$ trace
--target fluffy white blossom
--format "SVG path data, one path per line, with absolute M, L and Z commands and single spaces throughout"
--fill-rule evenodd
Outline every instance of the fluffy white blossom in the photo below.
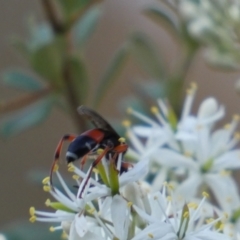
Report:
M 191 36 L 198 42 L 204 45 L 206 49 L 205 51 L 205 55 L 208 61 L 213 64 L 222 67 L 235 68 L 239 68 L 240 57 L 239 52 L 239 37 L 240 15 L 240 0 L 211 0 L 213 1 L 205 0 L 196 1 L 188 0 L 176 1 L 175 6 L 180 15 L 182 20 L 186 27 L 190 36 Z
M 144 229 L 138 233 L 136 235 L 132 240 L 149 239 L 159 239 L 157 240 L 166 239 L 178 240 L 193 239 L 231 239 L 227 236 L 218 232 L 223 228 L 221 221 L 221 217 L 214 219 L 210 218 L 213 214 L 213 209 L 209 211 L 206 211 L 205 204 L 206 199 L 209 194 L 203 193 L 203 199 L 198 203 L 192 202 L 181 204 L 180 205 L 171 190 L 170 196 L 165 195 L 167 192 L 165 186 L 162 192 L 157 192 L 149 194 L 150 211 L 147 213 L 137 207 L 133 205 L 134 210 L 140 215 L 143 220 L 145 220 L 146 225 Z
M 71 164 L 67 168 L 73 175 L 74 183 L 69 185 L 56 166 L 53 173 L 59 184 L 51 184 L 49 177 L 43 180 L 44 188 L 55 200 L 47 200 L 46 205 L 52 208 L 52 211 L 40 211 L 30 207 L 30 222 L 39 221 L 57 225 L 50 227 L 51 231 L 62 230 L 68 240 L 142 240 L 150 239 L 163 240 L 239 240 L 240 212 L 240 200 L 237 187 L 229 171 L 240 167 L 240 150 L 236 148 L 239 138 L 238 133 L 236 133 L 239 117 L 235 115 L 231 123 L 215 131 L 215 124 L 224 117 L 225 112 L 224 107 L 211 97 L 204 100 L 200 105 L 196 115 L 192 114 L 192 107 L 197 87 L 193 83 L 187 94 L 179 120 L 166 101 L 158 100 L 158 107 L 152 107 L 151 110 L 154 115 L 154 120 L 141 113 L 137 112 L 133 109 L 129 109 L 128 112 L 142 121 L 142 125 L 131 126 L 130 122 L 124 122 L 130 142 L 127 154 L 118 153 L 111 160 L 110 155 L 104 156 L 105 152 L 100 149 L 90 159 L 101 156 L 101 160 L 94 169 L 90 167 L 86 172 Z M 211 199 L 207 200 L 208 195 L 205 191 L 202 198 L 200 194 L 206 187 L 215 197 L 219 206 L 212 205 Z M 130 164 L 125 163 L 128 168 L 125 172 L 121 172 L 122 162 L 128 159 L 132 160 Z
M 176 198 L 171 184 L 165 183 L 161 191 L 152 192 L 149 184 L 140 181 L 147 168 L 147 161 L 141 161 L 126 173 L 119 175 L 119 193 L 112 195 L 112 189 L 104 184 L 97 182 L 91 178 L 85 192 L 80 199 L 78 194 L 81 190 L 81 184 L 79 184 L 79 189 L 75 194 L 69 189 L 58 171 L 56 173 L 63 189 L 64 193 L 55 187 L 50 189 L 49 178 L 44 180 L 44 187 L 58 202 L 52 202 L 47 199 L 47 205 L 57 210 L 54 212 L 38 211 L 30 207 L 31 221 L 54 222 L 59 222 L 60 225 L 50 228 L 51 231 L 62 229 L 69 240 L 75 240 L 88 239 L 97 240 L 109 239 L 130 240 L 161 239 L 184 240 L 207 239 L 211 240 L 220 239 L 231 239 L 226 235 L 218 231 L 222 229 L 221 221 L 223 216 L 214 217 L 214 208 L 205 206 L 207 194 L 203 194 L 204 198 L 197 203 L 192 202 L 184 203 Z M 79 173 L 79 177 L 87 177 L 84 173 L 73 165 L 70 165 L 71 171 Z M 101 191 L 102 188 L 106 190 Z M 204 222 L 208 219 L 207 223 Z
M 57 168 L 54 171 L 58 178 L 60 184 L 63 191 L 54 186 L 51 186 L 49 177 L 43 180 L 44 190 L 50 193 L 57 202 L 52 202 L 48 199 L 45 204 L 57 210 L 55 212 L 39 211 L 32 207 L 30 208 L 31 222 L 37 221 L 48 222 L 59 222 L 59 225 L 49 229 L 52 231 L 62 229 L 70 240 L 87 239 L 127 239 L 128 232 L 130 221 L 130 210 L 131 204 L 127 201 L 126 194 L 131 186 L 131 191 L 140 192 L 144 191 L 138 181 L 146 175 L 148 170 L 148 165 L 147 161 L 141 161 L 128 171 L 119 175 L 114 166 L 103 159 L 101 172 L 107 177 L 108 183 L 99 183 L 98 178 L 98 173 L 96 173 L 96 179 L 91 178 L 87 181 L 87 175 L 82 171 L 73 165 L 69 165 L 69 171 L 75 173 L 74 177 L 78 187 L 76 194 L 67 185 Z M 141 204 L 141 197 L 144 199 L 144 195 L 139 198 L 135 200 L 137 205 Z M 122 156 L 120 153 L 119 160 L 122 160 Z M 107 184 L 114 181 L 114 184 Z M 132 186 L 135 182 L 137 185 Z
M 214 194 L 221 207 L 227 211 L 229 207 L 236 210 L 240 205 L 240 200 L 236 184 L 232 177 L 230 171 L 240 167 L 240 150 L 236 146 L 240 138 L 236 130 L 239 120 L 239 116 L 234 116 L 232 122 L 217 130 L 214 130 L 216 122 L 224 116 L 224 107 L 217 102 L 214 98 L 210 97 L 204 100 L 201 104 L 196 115 L 191 114 L 191 110 L 197 87 L 193 84 L 187 92 L 187 94 L 182 111 L 181 117 L 179 122 L 170 118 L 171 110 L 169 106 L 161 100 L 158 101 L 160 110 L 154 107 L 152 110 L 158 122 L 151 119 L 132 110 L 131 114 L 143 121 L 146 125 L 129 126 L 127 130 L 133 147 L 129 153 L 133 156 L 143 155 L 147 153 L 140 152 L 140 146 L 146 149 L 149 159 L 155 163 L 160 169 L 156 177 L 158 179 L 163 177 L 167 177 L 167 169 L 171 169 L 178 174 L 180 173 L 186 176 L 179 187 L 178 194 L 186 196 L 190 199 L 198 194 L 200 187 L 206 184 Z

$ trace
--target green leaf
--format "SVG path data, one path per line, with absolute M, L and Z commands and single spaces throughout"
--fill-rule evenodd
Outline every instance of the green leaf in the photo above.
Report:
M 97 164 L 97 168 L 101 177 L 101 178 L 105 185 L 109 187 L 110 185 L 108 179 L 107 174 L 103 165 L 102 162 L 99 162 L 99 164 Z
M 153 45 L 149 40 L 148 37 L 142 34 L 134 34 L 132 38 L 133 48 L 132 50 L 134 55 L 136 59 L 141 65 L 145 70 L 147 72 L 154 78 L 158 80 L 161 79 L 161 80 L 165 79 L 165 74 L 164 67 L 161 61 L 160 61 L 158 53 L 157 54 L 156 49 Z
M 8 137 L 21 132 L 42 122 L 49 114 L 52 106 L 52 102 L 51 98 L 47 98 L 49 99 L 45 99 L 33 104 L 14 114 L 9 116 L 5 121 L 1 123 L 0 128 L 0 134 L 5 137 Z
M 61 231 L 51 232 L 48 230 L 49 226 L 46 224 L 44 225 L 40 223 L 31 223 L 24 221 L 20 222 L 16 222 L 6 226 L 5 227 L 1 229 L 4 235 L 6 236 L 7 240 L 41 240 L 46 239 L 57 240 L 61 239 Z
M 33 51 L 38 49 L 53 42 L 54 40 L 54 34 L 52 29 L 50 25 L 45 23 L 46 24 L 38 24 L 33 18 L 32 21 L 29 22 L 30 40 L 28 41 L 27 45 L 30 51 Z
M 138 96 L 144 98 L 142 97 L 156 101 L 157 98 L 162 98 L 166 96 L 166 87 L 164 82 L 160 82 L 148 80 L 145 82 L 139 83 L 134 84 L 134 89 Z
M 177 116 L 172 108 L 169 108 L 168 116 L 167 117 L 170 124 L 173 130 L 175 131 L 177 130 L 177 126 L 178 122 Z
M 89 82 L 87 71 L 85 64 L 82 60 L 75 57 L 73 57 L 69 59 L 69 66 L 71 74 L 71 78 L 73 82 L 75 91 L 76 91 L 76 96 L 79 96 L 79 101 L 83 102 L 85 101 L 87 96 L 88 96 Z
M 97 94 L 96 92 L 94 100 L 93 102 L 95 107 L 99 105 L 107 90 L 109 90 L 111 83 L 112 85 L 119 75 L 119 74 L 123 68 L 124 65 L 127 61 L 130 54 L 130 46 L 127 42 L 127 44 L 125 44 L 117 51 L 106 70 L 103 75 L 100 81 L 99 85 L 97 89 Z
M 155 7 L 148 7 L 148 8 L 144 10 L 144 12 L 149 18 L 162 27 L 165 23 L 169 30 L 171 30 L 174 34 L 174 36 L 178 36 L 179 37 L 180 32 L 180 28 L 178 23 L 177 18 L 175 20 L 173 14 L 169 13 L 170 12 L 165 9 L 163 9 Z
M 235 223 L 239 220 L 240 216 L 240 208 L 239 208 L 235 210 L 234 210 L 230 219 L 231 224 L 232 223 Z
M 81 46 L 87 42 L 92 34 L 96 28 L 98 22 L 102 12 L 100 7 L 99 6 L 95 6 L 91 8 L 81 17 L 83 18 L 79 19 L 74 28 L 73 31 L 74 36 L 75 40 L 79 46 Z
M 69 19 L 69 18 L 72 14 L 76 14 L 80 9 L 84 7 L 92 1 L 90 0 L 58 0 L 58 1 L 60 4 L 63 12 L 66 18 Z
M 109 176 L 110 182 L 109 180 L 111 190 L 112 192 L 112 196 L 117 195 L 115 194 L 119 194 L 119 178 L 118 174 L 119 174 L 118 170 L 116 168 L 115 163 L 114 161 L 110 161 L 109 166 Z
M 51 207 L 56 210 L 60 210 L 71 213 L 74 213 L 74 211 L 67 207 L 63 204 L 59 202 L 52 202 L 50 201 L 47 206 L 50 207 Z
M 34 70 L 47 81 L 51 83 L 56 87 L 61 88 L 62 86 L 62 69 L 64 57 L 63 51 L 65 46 L 64 47 L 64 43 L 62 39 L 56 39 L 55 41 L 38 49 L 31 54 L 30 59 L 31 64 Z
M 18 89 L 29 91 L 36 91 L 43 88 L 43 84 L 35 78 L 27 74 L 28 73 L 21 72 L 17 70 L 11 70 L 13 71 L 8 71 L 3 74 L 3 83 L 7 85 L 7 86 L 14 87 Z

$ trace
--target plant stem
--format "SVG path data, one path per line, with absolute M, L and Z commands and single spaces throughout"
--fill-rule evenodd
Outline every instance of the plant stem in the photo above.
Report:
M 57 12 L 55 8 L 54 0 L 42 0 L 42 4 L 47 17 L 53 30 L 55 34 L 60 34 L 65 32 L 65 26 L 63 22 L 60 19 L 57 14 Z
M 71 116 L 74 123 L 78 131 L 81 132 L 86 129 L 86 124 L 85 119 L 80 116 L 77 112 L 77 108 L 81 100 L 81 99 L 76 90 L 74 85 L 75 85 L 72 79 L 72 75 L 71 68 L 69 60 L 71 56 L 71 48 L 72 50 L 71 42 L 70 33 L 71 35 L 70 29 L 65 22 L 58 17 L 56 7 L 56 3 L 52 0 L 42 0 L 43 7 L 46 13 L 48 19 L 55 34 L 66 39 L 66 45 L 64 50 L 62 71 L 63 81 L 65 89 L 64 93 L 68 103 Z
M 72 75 L 71 68 L 69 63 L 68 58 L 67 58 L 64 64 L 63 69 L 63 80 L 65 85 L 66 91 L 66 96 L 65 96 L 69 104 L 70 112 L 73 120 L 76 126 L 78 131 L 81 132 L 86 129 L 86 124 L 85 119 L 78 114 L 77 109 L 81 100 L 80 96 L 77 96 L 76 94 L 76 90 L 74 84 L 72 80 Z
M 74 15 L 73 14 L 69 20 L 68 24 L 66 25 L 71 26 L 80 18 L 81 18 L 82 15 L 86 12 L 94 5 L 98 3 L 100 3 L 104 0 L 92 0 L 83 8 L 79 9 L 79 11 L 77 11 Z
M 2 102 L 0 104 L 0 111 L 1 115 L 3 113 L 5 114 L 14 111 L 18 110 L 31 104 L 45 97 L 51 93 L 52 89 L 49 87 L 50 88 L 46 88 L 33 93 L 29 93 L 19 97 L 13 100 L 11 100 L 6 103 Z
M 185 81 L 184 81 L 186 78 L 195 56 L 198 48 L 190 46 L 189 48 L 188 46 L 185 52 L 187 53 L 180 59 L 178 68 L 174 74 L 170 79 L 169 83 L 167 87 L 167 95 L 174 110 L 178 117 L 180 117 L 180 115 L 182 107 L 184 95 L 185 95 L 183 90 Z

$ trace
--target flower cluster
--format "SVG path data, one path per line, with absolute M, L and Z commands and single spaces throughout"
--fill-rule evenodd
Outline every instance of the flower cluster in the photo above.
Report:
M 56 210 L 54 212 L 40 211 L 30 208 L 30 221 L 55 222 L 59 222 L 58 226 L 50 227 L 50 231 L 62 230 L 67 238 L 72 240 L 85 239 L 114 239 L 125 240 L 130 239 L 134 240 L 149 239 L 193 239 L 197 238 L 202 239 L 207 236 L 211 239 L 228 239 L 225 234 L 220 233 L 223 228 L 224 215 L 213 218 L 213 209 L 211 209 L 205 204 L 208 194 L 203 193 L 203 198 L 198 202 L 191 202 L 183 204 L 178 202 L 174 195 L 172 184 L 165 183 L 161 191 L 152 192 L 151 188 L 148 184 L 141 180 L 148 170 L 148 162 L 143 160 L 126 173 L 116 176 L 119 186 L 117 191 L 113 194 L 113 189 L 107 184 L 102 184 L 97 181 L 100 171 L 95 171 L 96 179 L 91 178 L 85 189 L 81 199 L 78 194 L 83 190 L 78 178 L 85 178 L 86 174 L 73 165 L 69 165 L 69 170 L 75 173 L 74 178 L 77 182 L 78 186 L 78 192 L 74 194 L 67 185 L 58 170 L 55 171 L 61 185 L 62 191 L 55 187 L 50 188 L 49 178 L 44 179 L 44 190 L 49 192 L 57 202 L 52 202 L 48 199 L 45 204 Z M 110 164 L 105 170 L 112 171 Z
M 207 47 L 205 52 L 208 60 L 215 65 L 221 66 L 222 67 L 239 68 L 240 55 L 239 54 L 239 33 L 240 7 L 240 0 L 233 1 L 229 0 L 201 0 L 197 1 L 191 0 L 184 0 L 177 3 L 176 4 L 178 7 L 179 12 L 183 19 L 186 24 L 189 34 Z
M 192 84 L 187 94 L 179 122 L 168 104 L 162 100 L 158 100 L 159 107 L 152 107 L 151 110 L 157 120 L 154 120 L 132 109 L 127 110 L 130 114 L 141 120 L 144 124 L 131 126 L 129 121 L 124 122 L 131 145 L 126 155 L 119 153 L 114 161 L 106 154 L 96 166 L 91 177 L 89 173 L 92 168 L 85 172 L 72 164 L 68 164 L 68 169 L 73 175 L 74 183 L 68 184 L 56 165 L 54 172 L 59 184 L 52 184 L 48 177 L 43 180 L 44 190 L 51 194 L 55 201 L 47 200 L 46 205 L 54 211 L 41 211 L 30 208 L 31 222 L 37 221 L 58 223 L 50 228 L 51 231 L 61 230 L 69 240 L 89 239 L 95 240 L 144 240 L 148 239 L 163 240 L 223 240 L 239 239 L 240 200 L 235 182 L 228 170 L 240 168 L 240 150 L 234 149 L 239 140 L 239 135 L 235 133 L 239 117 L 235 115 L 232 121 L 221 129 L 215 130 L 213 125 L 225 115 L 224 107 L 218 104 L 214 98 L 208 98 L 202 102 L 195 116 L 190 113 L 196 91 L 196 85 Z M 120 171 L 125 159 L 132 160 L 128 171 Z M 218 206 L 213 205 L 212 196 L 217 200 Z M 100 155 L 104 152 L 99 149 L 95 157 Z
M 180 120 L 176 122 L 176 116 L 173 116 L 172 110 L 164 100 L 158 100 L 159 107 L 152 107 L 151 110 L 157 121 L 152 120 L 146 116 L 131 109 L 128 112 L 142 121 L 145 125 L 139 125 L 131 126 L 129 122 L 125 123 L 128 135 L 132 145 L 128 153 L 131 158 L 138 159 L 143 155 L 151 164 L 150 174 L 152 181 L 152 187 L 158 190 L 162 182 L 169 178 L 173 181 L 177 182 L 176 195 L 179 199 L 190 200 L 199 196 L 199 192 L 206 189 L 212 193 L 222 211 L 228 214 L 231 223 L 238 223 L 240 215 L 240 199 L 237 186 L 231 175 L 231 171 L 240 168 L 240 149 L 236 149 L 240 136 L 236 131 L 239 120 L 239 116 L 235 115 L 230 123 L 219 129 L 214 128 L 216 123 L 224 116 L 225 112 L 224 107 L 217 102 L 214 98 L 210 97 L 204 100 L 201 104 L 196 115 L 191 114 L 191 110 L 197 88 L 193 83 L 187 92 Z

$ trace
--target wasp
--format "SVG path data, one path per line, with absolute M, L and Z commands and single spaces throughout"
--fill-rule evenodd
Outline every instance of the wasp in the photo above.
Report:
M 67 134 L 62 137 L 57 146 L 54 157 L 54 161 L 51 169 L 50 176 L 50 183 L 52 186 L 52 174 L 54 170 L 55 165 L 59 160 L 63 144 L 65 141 L 70 142 L 66 154 L 66 159 L 67 163 L 73 162 L 81 158 L 81 167 L 83 168 L 89 154 L 97 153 L 96 152 L 98 148 L 104 149 L 91 164 L 89 173 L 86 179 L 89 179 L 92 171 L 94 167 L 98 165 L 105 155 L 108 159 L 112 158 L 112 159 L 116 160 L 119 153 L 125 154 L 129 146 L 124 142 L 119 141 L 120 137 L 118 134 L 106 120 L 93 110 L 85 106 L 80 106 L 77 110 L 79 114 L 85 116 L 93 124 L 95 128 L 86 131 L 79 135 Z M 122 161 L 120 172 L 124 172 L 129 168 L 130 164 Z

